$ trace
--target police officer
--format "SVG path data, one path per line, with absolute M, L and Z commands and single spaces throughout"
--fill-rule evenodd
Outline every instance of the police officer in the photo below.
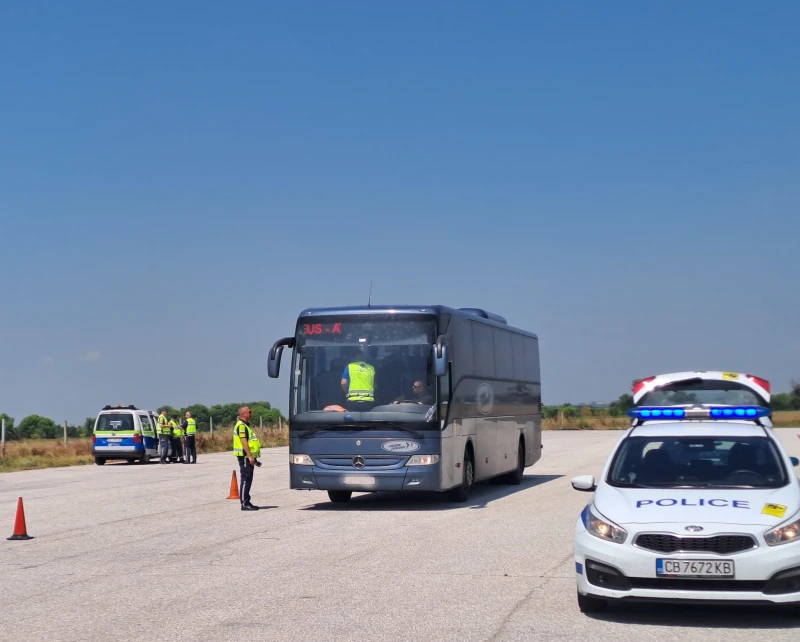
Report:
M 186 438 L 185 456 L 187 463 L 195 464 L 197 462 L 196 439 L 196 422 L 189 411 L 185 413 L 185 418 L 181 423 L 182 428 L 185 430 Z
M 167 418 L 167 409 L 161 409 L 158 419 L 158 424 L 157 428 L 159 439 L 159 446 L 160 464 L 166 464 L 170 463 L 168 459 L 170 451 L 171 432 L 171 428 Z
M 259 510 L 250 501 L 250 490 L 253 478 L 254 467 L 261 465 L 257 460 L 260 455 L 260 442 L 253 428 L 250 427 L 251 409 L 245 405 L 238 410 L 238 419 L 233 432 L 233 453 L 238 459 L 240 470 L 240 492 L 241 510 L 246 511 Z
M 361 345 L 352 361 L 346 366 L 342 375 L 341 386 L 346 396 L 348 409 L 353 410 L 368 409 L 369 405 L 374 403 L 375 395 L 375 367 L 365 362 L 365 347 Z
M 173 414 L 169 423 L 172 430 L 172 440 L 171 440 L 173 451 L 173 457 L 179 457 L 179 463 L 185 463 L 182 444 L 183 431 L 177 420 L 177 414 Z

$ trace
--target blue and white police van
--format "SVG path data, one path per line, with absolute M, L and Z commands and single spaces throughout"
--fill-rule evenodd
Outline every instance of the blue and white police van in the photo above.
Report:
M 151 458 L 158 457 L 157 416 L 153 411 L 139 409 L 132 405 L 114 407 L 107 405 L 97 414 L 92 439 L 92 454 L 97 465 L 103 465 L 109 460 L 126 460 L 130 463 L 137 461 L 142 464 L 147 464 Z
M 574 548 L 578 602 L 581 612 L 598 611 L 615 601 L 765 604 L 800 607 L 800 483 L 794 469 L 800 462 L 782 446 L 770 422 L 770 383 L 754 376 L 725 372 L 687 372 L 651 377 L 634 382 L 634 407 L 629 413 L 633 423 L 614 447 L 597 482 L 590 474 L 572 478 L 573 488 L 595 494 L 576 522 Z

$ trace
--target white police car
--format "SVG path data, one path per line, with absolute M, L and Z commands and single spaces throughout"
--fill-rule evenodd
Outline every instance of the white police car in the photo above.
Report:
M 631 411 L 632 425 L 614 447 L 597 484 L 590 475 L 573 478 L 572 486 L 595 494 L 576 522 L 575 557 L 579 609 L 584 612 L 602 610 L 612 601 L 670 601 L 700 603 L 778 604 L 800 606 L 800 483 L 793 468 L 800 462 L 785 451 L 769 422 L 769 383 L 735 373 L 707 372 L 664 375 L 634 382 L 634 398 L 638 405 Z

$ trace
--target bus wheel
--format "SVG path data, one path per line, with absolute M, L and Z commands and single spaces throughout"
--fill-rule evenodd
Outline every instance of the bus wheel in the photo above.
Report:
M 339 491 L 329 490 L 328 495 L 331 502 L 336 503 L 347 503 L 351 499 L 352 493 L 351 491 Z
M 106 459 L 104 458 L 97 457 L 96 456 L 95 461 L 96 464 L 101 466 L 105 464 L 106 463 Z
M 518 455 L 517 468 L 509 474 L 505 476 L 504 481 L 511 485 L 517 485 L 521 484 L 524 475 L 525 459 L 524 440 L 520 439 L 518 447 Z
M 471 492 L 474 481 L 474 459 L 470 450 L 468 448 L 465 452 L 463 468 L 463 478 L 462 485 L 449 491 L 448 490 L 448 499 L 453 502 L 463 503 L 467 500 Z

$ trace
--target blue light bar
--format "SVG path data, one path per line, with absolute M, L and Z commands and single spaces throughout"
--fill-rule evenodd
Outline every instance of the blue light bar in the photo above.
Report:
M 639 419 L 652 420 L 699 419 L 719 419 L 723 420 L 730 419 L 735 420 L 739 419 L 752 420 L 762 417 L 769 417 L 771 413 L 770 409 L 758 406 L 726 406 L 722 407 L 693 407 L 687 408 L 665 407 L 647 407 L 635 408 L 628 411 L 628 416 Z

